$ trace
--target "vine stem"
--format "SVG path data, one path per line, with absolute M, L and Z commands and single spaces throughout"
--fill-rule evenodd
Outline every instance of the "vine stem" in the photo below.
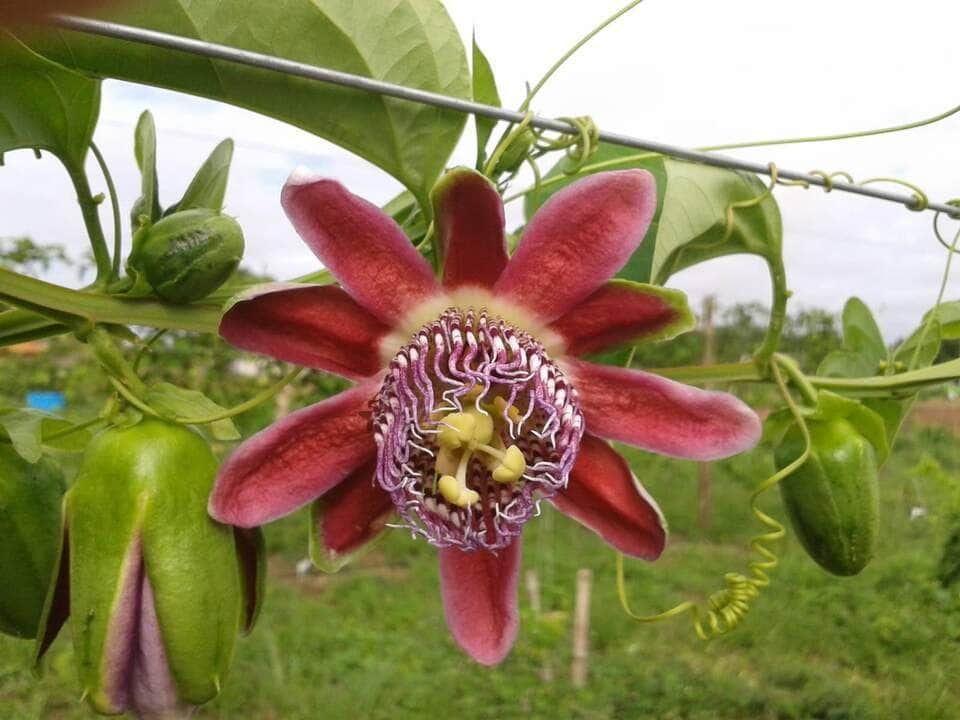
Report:
M 96 144 L 91 140 L 90 148 L 98 164 L 107 186 L 111 202 L 114 236 L 114 243 L 110 281 L 119 278 L 122 249 L 122 229 L 118 196 L 114 182 L 104 157 Z
M 105 288 L 110 281 L 112 270 L 111 259 L 101 223 L 97 204 L 93 197 L 85 171 L 82 166 L 76 167 L 68 165 L 67 170 L 72 183 L 77 194 L 77 198 L 93 253 L 96 267 L 96 277 L 93 286 L 99 289 Z
M 177 306 L 152 301 L 124 299 L 98 293 L 69 289 L 8 270 L 0 268 L 0 300 L 50 318 L 57 322 L 72 326 L 101 323 L 129 325 L 145 325 L 157 328 L 216 333 L 221 315 L 220 307 L 213 305 L 189 305 Z
M 42 445 L 54 440 L 59 439 L 84 430 L 94 425 L 104 422 L 104 417 L 98 416 L 91 419 L 56 432 L 41 437 Z M 4 437 L 0 439 L 0 443 L 7 444 L 11 444 L 11 439 Z
M 817 402 L 817 393 L 810 380 L 800 369 L 797 363 L 790 357 L 776 352 L 772 357 L 771 370 L 778 385 L 780 385 L 779 374 L 780 369 L 784 370 L 787 374 L 791 381 L 797 388 L 807 403 L 812 406 L 815 406 Z
M 787 304 L 790 294 L 787 285 L 785 268 L 783 263 L 782 254 L 778 254 L 765 257 L 767 264 L 772 287 L 772 302 L 770 318 L 764 340 L 754 354 L 754 361 L 762 368 L 774 354 L 778 348 L 785 324 L 787 311 Z
M 709 145 L 696 148 L 702 152 L 712 152 L 770 146 L 834 141 L 848 139 L 862 138 L 914 129 L 939 122 L 960 112 L 960 104 L 931 117 L 898 125 L 880 128 L 854 131 L 829 135 L 796 137 L 792 138 L 767 139 Z M 583 167 L 572 175 L 586 174 L 630 164 L 657 157 L 662 157 L 661 153 L 645 152 L 594 163 Z M 546 178 L 534 185 L 505 198 L 503 202 L 508 203 L 521 198 L 535 191 L 570 179 L 570 175 L 561 175 L 550 178 Z M 851 185 L 853 180 L 849 178 Z
M 215 415 L 202 418 L 177 418 L 177 422 L 191 425 L 207 424 L 237 416 L 254 408 L 277 395 L 281 390 L 295 380 L 306 369 L 298 366 L 288 373 L 276 383 L 246 401 Z

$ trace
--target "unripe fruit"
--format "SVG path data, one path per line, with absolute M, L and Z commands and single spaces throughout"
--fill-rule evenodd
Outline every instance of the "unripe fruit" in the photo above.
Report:
M 811 452 L 806 462 L 792 474 L 780 482 L 781 493 L 793 527 L 807 552 L 824 569 L 836 575 L 854 575 L 863 570 L 876 553 L 879 527 L 878 463 L 873 445 L 846 419 L 837 418 L 829 420 L 811 420 L 807 423 L 811 438 Z M 778 468 L 784 468 L 801 455 L 805 444 L 800 428 L 794 424 L 775 451 L 775 461 Z

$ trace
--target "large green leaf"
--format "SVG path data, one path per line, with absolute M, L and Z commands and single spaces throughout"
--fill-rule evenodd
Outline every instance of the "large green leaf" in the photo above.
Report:
M 461 133 L 466 117 L 457 113 L 274 72 L 154 47 L 68 32 L 31 36 L 29 44 L 46 56 L 73 67 L 104 76 L 168 88 L 227 102 L 290 123 L 342 146 L 386 170 L 426 203 L 428 190 L 442 170 Z M 287 0 L 280 2 L 201 0 L 157 0 L 147 3 L 122 3 L 110 19 L 127 24 L 257 52 L 463 98 L 471 98 L 470 78 L 464 47 L 446 11 L 438 0 Z
M 98 81 L 69 70 L 34 53 L 10 34 L 0 31 L 0 159 L 5 151 L 27 148 L 45 149 L 59 157 L 64 164 L 72 169 L 82 168 L 99 113 L 100 85 Z
M 765 192 L 765 186 L 755 175 L 680 161 L 666 159 L 667 185 L 651 272 L 651 281 L 661 284 L 678 271 L 716 257 L 733 254 L 748 253 L 770 259 L 779 257 L 781 251 L 782 225 L 778 206 L 771 195 L 752 207 L 737 207 L 733 204 L 753 199 Z M 733 229 L 727 234 L 728 211 L 732 206 Z
M 645 158 L 614 166 L 608 169 L 641 168 L 651 171 L 657 180 L 658 209 L 644 242 L 618 276 L 637 281 L 661 284 L 678 271 L 715 257 L 740 253 L 756 254 L 768 259 L 778 258 L 781 250 L 782 227 L 778 206 L 771 196 L 750 207 L 738 207 L 734 205 L 755 198 L 765 192 L 765 185 L 753 175 L 650 155 Z M 571 178 L 548 186 L 527 196 L 526 209 L 528 218 L 554 193 L 575 179 Z M 590 164 L 638 154 L 637 150 L 602 145 L 591 159 Z M 570 167 L 570 160 L 564 159 L 547 174 L 547 178 L 557 177 Z M 727 233 L 728 209 L 733 206 L 733 228 Z

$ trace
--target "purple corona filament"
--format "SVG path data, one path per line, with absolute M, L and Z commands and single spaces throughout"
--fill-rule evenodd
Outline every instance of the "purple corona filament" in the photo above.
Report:
M 486 310 L 450 308 L 417 332 L 393 357 L 383 386 L 373 402 L 373 430 L 378 447 L 377 482 L 389 494 L 406 527 L 440 547 L 498 550 L 508 546 L 521 532 L 523 525 L 539 512 L 538 503 L 566 486 L 585 429 L 576 390 L 536 339 L 501 319 L 488 317 Z

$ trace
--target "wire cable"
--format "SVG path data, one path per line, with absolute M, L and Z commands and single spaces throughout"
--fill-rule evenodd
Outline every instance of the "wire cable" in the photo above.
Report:
M 109 22 L 56 13 L 46 17 L 47 22 L 63 29 L 160 47 L 273 71 L 455 111 L 518 124 L 528 119 L 528 113 L 515 111 L 352 74 L 191 38 Z M 769 176 L 770 168 L 768 164 L 744 160 L 719 154 L 704 152 L 607 131 L 600 131 L 595 135 L 600 142 L 638 149 L 707 165 Z M 780 178 L 901 204 L 911 210 L 930 210 L 960 219 L 960 208 L 946 203 L 930 202 L 924 207 L 915 194 L 904 194 L 878 188 L 837 181 L 819 175 L 779 168 Z M 568 121 L 529 115 L 529 126 L 579 137 L 583 129 Z

